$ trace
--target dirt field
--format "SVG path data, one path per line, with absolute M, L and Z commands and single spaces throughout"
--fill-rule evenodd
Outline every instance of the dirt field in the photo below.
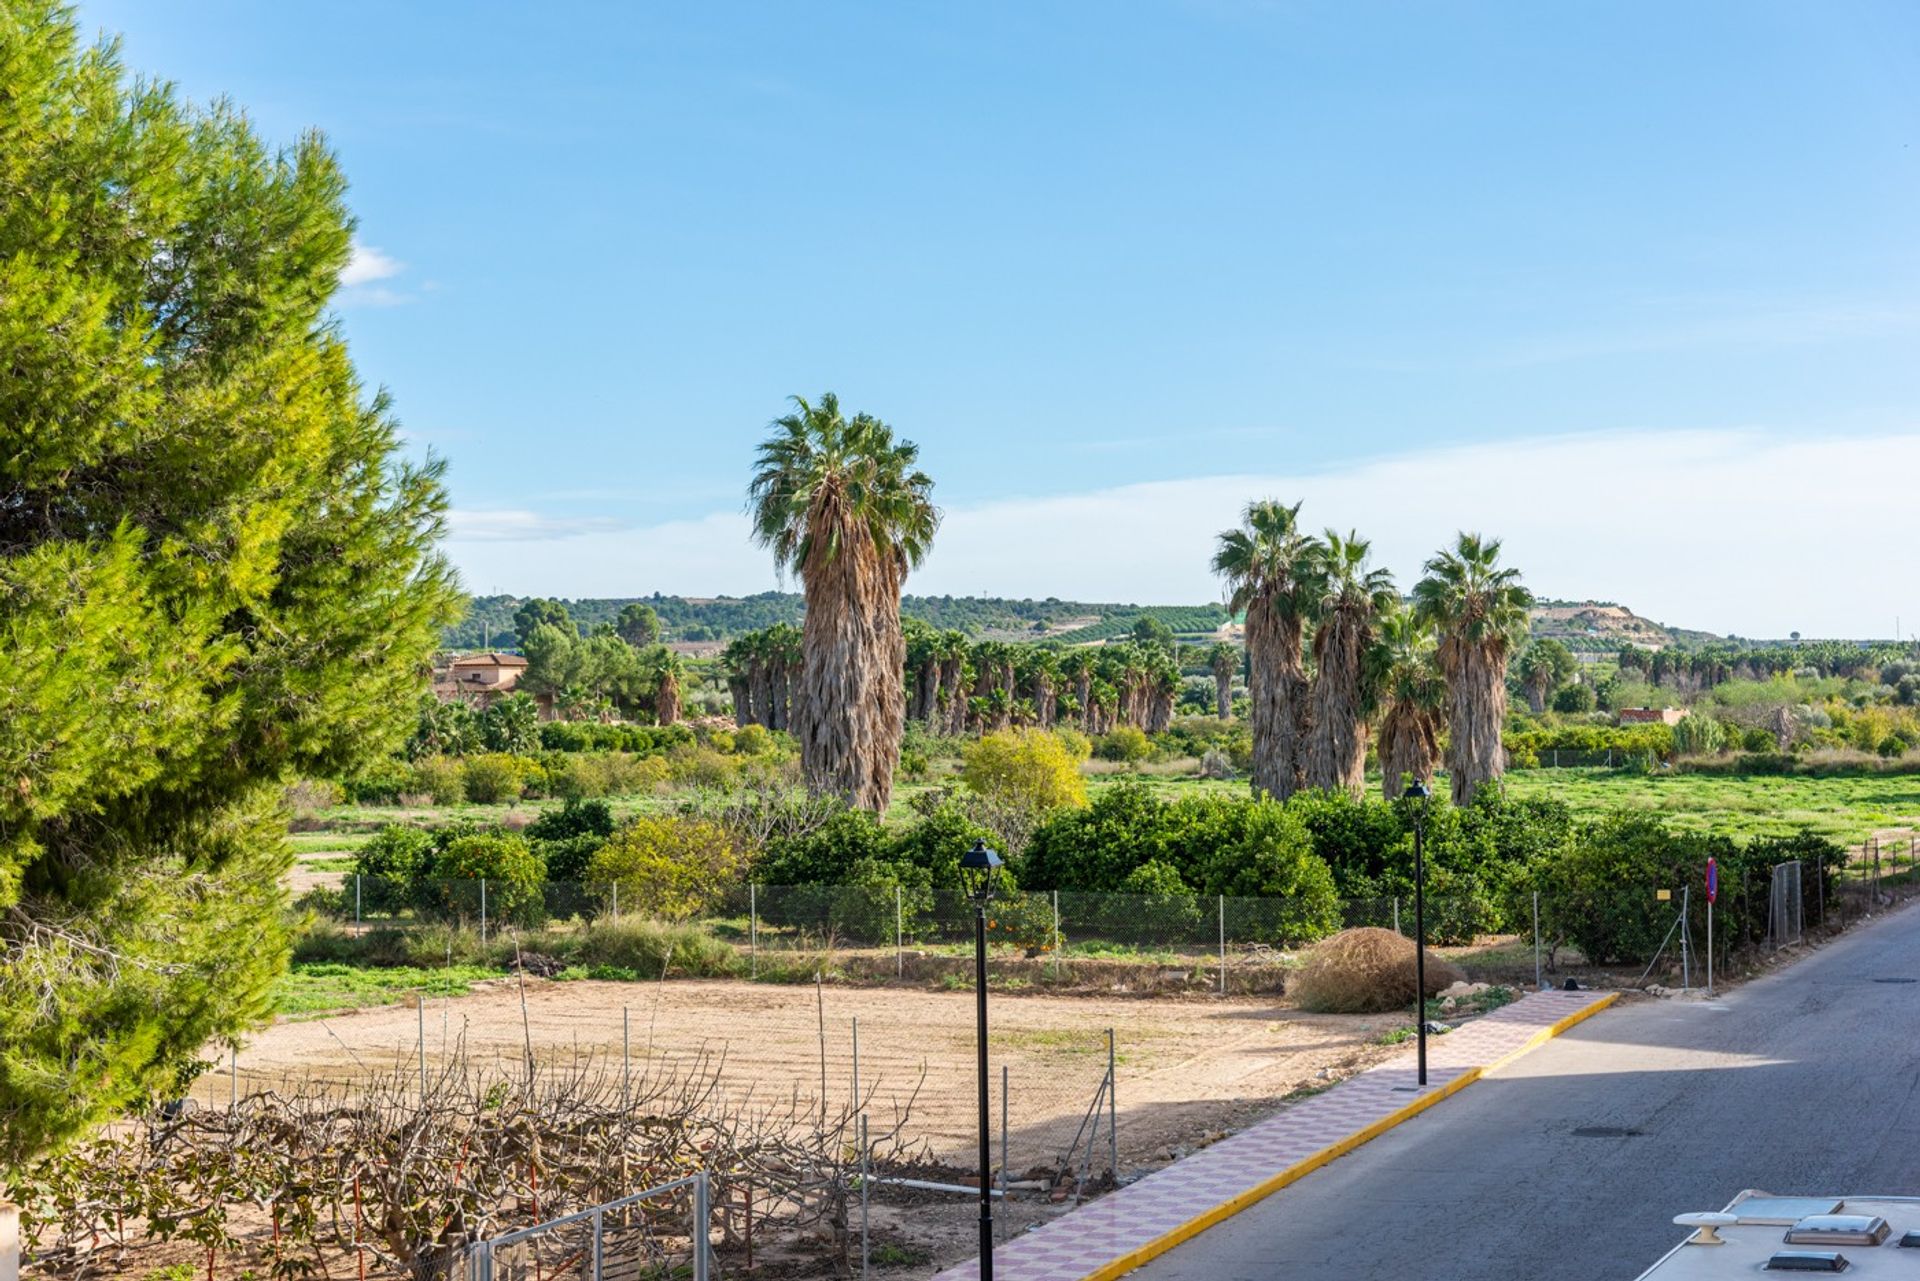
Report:
M 556 1062 L 586 1051 L 619 1061 L 624 1009 L 634 1066 L 684 1064 L 704 1052 L 720 1057 L 722 1087 L 736 1097 L 821 1099 L 824 1040 L 826 1105 L 839 1111 L 853 1095 L 855 1019 L 858 1023 L 860 1088 L 876 1131 L 903 1116 L 903 1134 L 941 1162 L 968 1166 L 975 1123 L 973 1008 L 971 993 L 678 980 L 663 984 L 529 981 L 523 1031 L 520 984 L 504 979 L 458 999 L 431 1002 L 424 1014 L 424 1036 L 429 1064 L 464 1036 L 470 1057 L 519 1064 L 529 1037 L 539 1059 Z M 1059 1160 L 1094 1099 L 1107 1066 L 1107 1028 L 1114 1032 L 1122 1168 L 1166 1159 L 1163 1154 L 1246 1124 L 1295 1089 L 1319 1085 L 1395 1053 L 1377 1038 L 1406 1021 L 1401 1015 L 1315 1017 L 1258 998 L 994 995 L 990 1011 L 993 1076 L 1006 1068 L 1010 1169 L 1018 1176 L 1028 1168 Z M 255 1037 L 238 1055 L 240 1091 L 295 1075 L 345 1081 L 359 1068 L 414 1063 L 422 1033 L 422 1015 L 410 1005 L 373 1008 L 320 1019 L 280 1022 Z M 201 1079 L 196 1095 L 223 1104 L 231 1085 L 222 1071 Z M 996 1078 L 993 1103 L 996 1124 L 1002 1103 Z

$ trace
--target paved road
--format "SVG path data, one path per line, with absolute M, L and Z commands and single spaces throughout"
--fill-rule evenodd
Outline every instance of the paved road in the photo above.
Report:
M 1138 1281 L 1362 1281 L 1371 1277 L 1401 1281 L 1630 1281 L 1684 1234 L 1669 1223 L 1676 1212 L 1719 1209 L 1745 1186 L 1778 1192 L 1920 1194 L 1920 905 L 1882 919 L 1794 966 L 1747 985 L 1715 1003 L 1641 1000 L 1609 1010 L 1428 1112 L 1131 1274 Z M 1627 1130 L 1631 1136 L 1581 1136 L 1582 1129 Z

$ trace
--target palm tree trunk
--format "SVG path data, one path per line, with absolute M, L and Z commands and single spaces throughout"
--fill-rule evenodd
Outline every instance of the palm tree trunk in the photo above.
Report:
M 676 725 L 680 719 L 681 703 L 680 692 L 676 678 L 670 673 L 664 673 L 661 678 L 656 692 L 654 708 L 657 723 L 664 726 Z
M 1226 721 L 1231 719 L 1232 707 L 1231 698 L 1232 672 L 1229 670 L 1223 673 L 1215 673 L 1216 689 L 1216 710 L 1218 719 Z
M 729 674 L 727 678 L 728 690 L 732 703 L 736 727 L 742 727 L 753 723 L 751 703 L 748 684 L 743 676 L 738 674 Z
M 1301 624 L 1278 617 L 1269 602 L 1256 602 L 1249 608 L 1246 626 L 1251 667 L 1250 690 L 1254 748 L 1252 788 L 1284 801 L 1300 789 L 1302 778 L 1302 757 L 1307 719 L 1307 684 L 1303 667 Z
M 1316 674 L 1311 686 L 1312 709 L 1306 743 L 1304 781 L 1307 786 L 1329 791 L 1344 790 L 1358 799 L 1363 794 L 1366 733 L 1361 690 L 1363 653 L 1368 640 L 1364 625 L 1346 614 L 1335 612 L 1327 619 L 1315 639 Z
M 1505 662 L 1480 650 L 1452 642 L 1442 645 L 1441 658 L 1448 680 L 1449 737 L 1445 755 L 1455 805 L 1469 804 L 1480 785 L 1499 778 L 1504 773 L 1505 755 L 1501 739 L 1507 707 Z
M 1382 793 L 1388 802 L 1397 799 L 1403 792 L 1406 779 L 1410 777 L 1430 786 L 1439 754 L 1436 729 L 1430 717 L 1417 709 L 1394 705 L 1382 720 L 1379 746 L 1383 774 Z
M 802 567 L 806 598 L 800 682 L 792 697 L 792 728 L 799 740 L 802 770 L 811 792 L 842 797 L 851 806 L 883 814 L 888 807 L 904 724 L 904 694 L 901 677 L 906 655 L 899 614 L 900 571 L 866 537 L 855 535 L 829 553 L 823 545 Z

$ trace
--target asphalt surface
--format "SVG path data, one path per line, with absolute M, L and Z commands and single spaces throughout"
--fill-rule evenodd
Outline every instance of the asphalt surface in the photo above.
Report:
M 1450 1099 L 1129 1275 L 1140 1281 L 1271 1281 L 1388 1278 L 1398 1281 L 1631 1281 L 1686 1234 L 1670 1221 L 1679 1212 L 1720 1209 L 1744 1187 L 1784 1194 L 1920 1194 L 1920 925 L 1920 904 L 1873 922 L 1803 960 L 1714 1001 L 1635 999 L 1600 1014 Z

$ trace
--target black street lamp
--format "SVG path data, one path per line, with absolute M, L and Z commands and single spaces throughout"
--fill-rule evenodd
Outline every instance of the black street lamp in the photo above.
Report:
M 1427 1085 L 1427 1028 L 1426 1009 L 1424 903 L 1424 834 L 1431 791 L 1423 781 L 1414 778 L 1406 788 L 1405 795 L 1415 801 L 1414 812 L 1416 902 L 1415 906 L 1416 930 L 1416 965 L 1417 1084 L 1423 1088 Z
M 963 886 L 976 911 L 976 973 L 980 1213 L 980 1281 L 993 1281 L 993 1228 L 991 1198 L 991 1154 L 989 1088 L 987 1046 L 987 905 L 994 895 L 1003 864 L 999 855 L 977 839 L 973 847 L 962 856 L 959 869 Z

